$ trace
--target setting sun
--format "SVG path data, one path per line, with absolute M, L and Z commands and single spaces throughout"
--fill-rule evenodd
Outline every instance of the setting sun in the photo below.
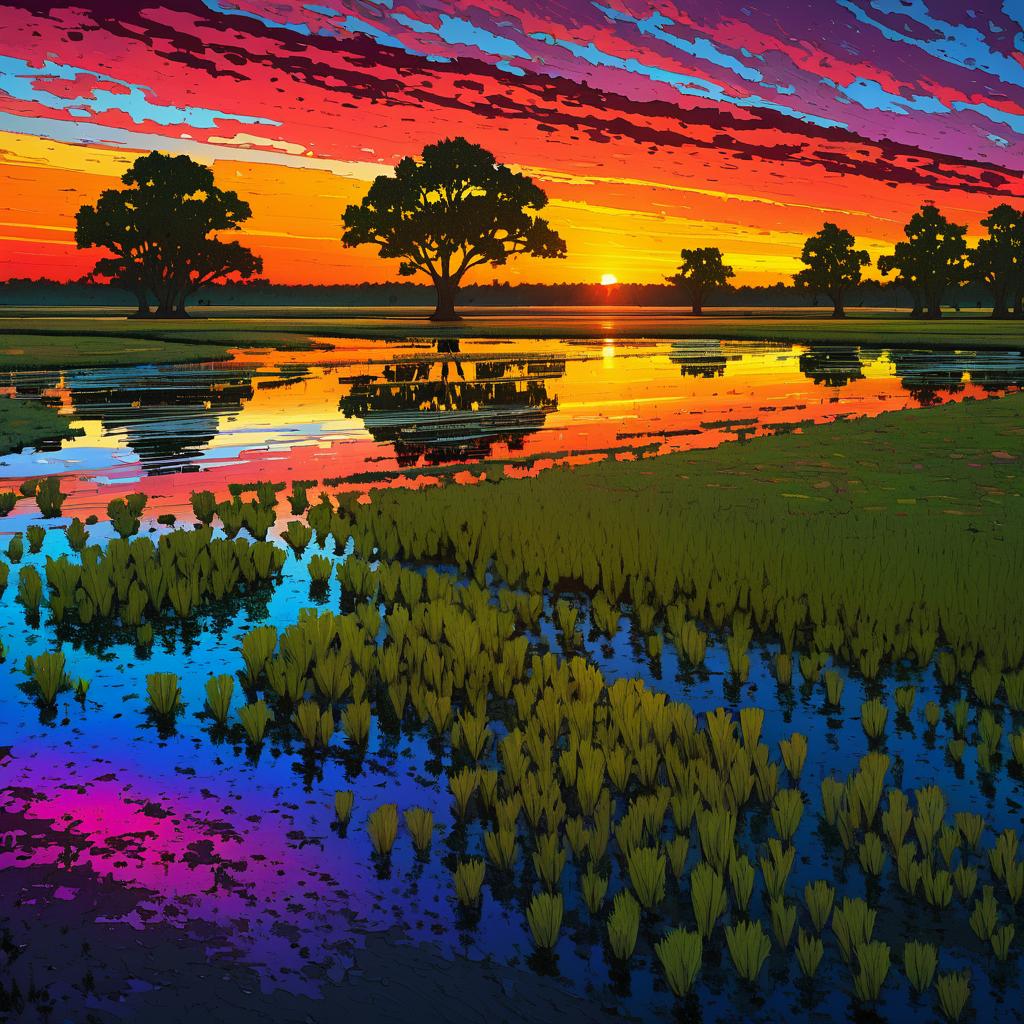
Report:
M 610 286 L 618 283 L 617 277 L 614 274 L 606 273 L 602 275 L 600 283 L 605 286 Z

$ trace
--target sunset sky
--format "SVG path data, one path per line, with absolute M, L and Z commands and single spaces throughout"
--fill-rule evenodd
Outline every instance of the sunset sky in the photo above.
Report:
M 828 219 L 847 226 L 875 256 L 891 247 L 907 217 L 927 199 L 977 234 L 979 218 L 1000 201 L 1024 203 L 1024 4 L 1017 0 L 802 0 L 673 2 L 626 0 L 377 0 L 302 4 L 256 0 L 177 0 L 149 3 L 15 1 L 0 7 L 0 276 L 75 278 L 89 269 L 97 254 L 76 252 L 73 241 L 74 211 L 116 180 L 141 151 L 182 152 L 213 165 L 220 184 L 236 189 L 254 208 L 243 238 L 265 261 L 264 276 L 283 284 L 396 280 L 396 266 L 379 261 L 373 248 L 342 249 L 340 212 L 398 160 L 445 136 L 464 135 L 535 178 L 551 197 L 546 216 L 569 244 L 565 261 L 517 261 L 477 280 L 594 281 L 608 273 L 623 281 L 658 281 L 673 270 L 682 246 L 718 245 L 745 283 L 767 283 L 794 272 L 802 239 Z

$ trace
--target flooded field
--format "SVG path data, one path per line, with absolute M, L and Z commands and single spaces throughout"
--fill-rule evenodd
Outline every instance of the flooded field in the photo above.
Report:
M 1024 355 L 1019 351 L 937 351 L 733 342 L 641 342 L 608 340 L 603 343 L 494 341 L 395 343 L 325 340 L 326 351 L 290 353 L 240 350 L 230 362 L 198 365 L 11 372 L 0 377 L 0 393 L 58 407 L 84 434 L 53 449 L 0 457 L 0 482 L 61 473 L 69 510 L 87 512 L 117 495 L 140 489 L 149 495 L 151 511 L 181 513 L 192 489 L 213 489 L 260 480 L 351 480 L 371 474 L 396 480 L 409 472 L 489 460 L 515 460 L 525 472 L 532 466 L 715 446 L 725 440 L 800 427 L 804 424 L 1006 393 L 1024 384 Z
M 700 466 L 675 464 L 664 479 L 630 460 L 825 423 L 1017 392 L 1024 382 L 1021 353 L 893 351 L 739 343 L 463 344 L 457 353 L 426 343 L 387 348 L 345 342 L 318 353 L 252 353 L 219 365 L 8 374 L 4 394 L 57 405 L 85 434 L 52 448 L 4 456 L 0 491 L 55 473 L 2 520 L 0 775 L 0 893 L 10 911 L 0 945 L 0 1008 L 36 1020 L 138 1020 L 183 986 L 206 1008 L 275 1006 L 274 1020 L 330 1020 L 341 999 L 378 1000 L 382 1019 L 412 1019 L 423 947 L 457 966 L 450 998 L 489 971 L 506 971 L 491 995 L 578 1019 L 805 1020 L 954 1018 L 962 982 L 979 1016 L 1013 1014 L 1023 994 L 1014 937 L 1024 879 L 1016 844 L 1024 798 L 1024 674 L 1014 467 L 1024 450 L 1004 428 L 963 453 L 933 440 L 915 468 L 949 457 L 974 468 L 989 520 L 963 508 L 943 477 L 930 486 L 951 512 L 917 520 L 850 511 L 800 520 L 807 493 L 727 503 L 728 473 L 680 487 Z M 358 497 L 365 487 L 494 459 L 514 461 L 510 477 L 562 462 L 577 469 L 478 487 L 452 511 L 442 490 Z M 850 490 L 860 469 L 842 467 L 832 488 L 823 456 L 804 489 Z M 588 477 L 589 492 L 567 482 L 591 471 L 650 473 L 667 497 L 646 499 L 647 478 Z M 361 959 L 372 945 L 392 986 L 368 990 Z M 906 950 L 917 938 L 939 957 L 920 995 L 930 953 Z M 861 438 L 850 466 L 863 466 L 875 440 Z M 671 931 L 690 954 L 660 945 Z

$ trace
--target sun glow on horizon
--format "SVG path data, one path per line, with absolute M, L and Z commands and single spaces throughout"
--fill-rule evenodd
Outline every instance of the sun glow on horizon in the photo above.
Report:
M 616 275 L 609 273 L 604 273 L 600 280 L 601 285 L 606 286 L 611 286 L 617 284 L 618 282 Z

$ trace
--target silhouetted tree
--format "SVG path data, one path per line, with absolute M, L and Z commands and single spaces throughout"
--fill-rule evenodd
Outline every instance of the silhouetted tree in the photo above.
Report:
M 432 321 L 456 321 L 455 300 L 464 275 L 476 266 L 505 264 L 513 255 L 526 254 L 543 258 L 564 258 L 567 246 L 546 220 L 532 215 L 547 205 L 547 195 L 527 176 L 510 170 L 486 150 L 460 137 L 425 147 L 421 159 L 405 158 L 395 168 L 393 176 L 378 176 L 359 205 L 349 205 L 343 216 L 343 245 L 378 244 L 381 258 L 399 258 L 399 271 L 404 277 L 424 272 L 436 287 L 437 301 Z
M 794 283 L 818 293 L 825 293 L 834 305 L 832 316 L 836 318 L 845 318 L 844 293 L 861 282 L 861 269 L 871 263 L 868 251 L 855 249 L 855 238 L 850 232 L 830 222 L 826 222 L 820 231 L 805 241 L 800 258 L 806 267 L 794 276 Z
M 941 316 L 941 306 L 944 295 L 951 286 L 962 283 L 966 276 L 966 226 L 951 223 L 933 205 L 927 204 L 911 217 L 904 230 L 907 240 L 897 243 L 893 254 L 879 258 L 878 268 L 884 275 L 897 270 L 900 279 L 911 291 L 915 298 L 914 315 L 922 315 L 926 309 L 928 317 L 937 318 Z
M 988 235 L 980 239 L 976 248 L 969 253 L 969 273 L 972 278 L 985 284 L 993 298 L 993 318 L 1004 318 L 1008 316 L 1008 304 L 1013 301 L 1016 315 L 1021 316 L 1021 305 L 1024 294 L 1024 212 L 1005 204 L 1001 204 L 990 211 L 989 216 L 981 221 L 981 225 L 988 229 Z
M 94 205 L 85 205 L 78 211 L 75 237 L 78 248 L 103 247 L 114 255 L 99 260 L 92 274 L 131 290 L 137 296 L 140 314 L 149 313 L 149 294 L 155 296 L 160 316 L 184 316 L 187 297 L 206 284 L 235 275 L 246 279 L 262 271 L 262 260 L 236 241 L 226 242 L 210 235 L 215 231 L 236 229 L 251 216 L 251 208 L 233 191 L 217 188 L 212 171 L 186 156 L 170 156 L 156 151 L 138 158 L 121 179 L 126 188 L 105 190 Z
M 676 274 L 667 279 L 682 289 L 691 305 L 693 315 L 702 315 L 704 300 L 712 289 L 724 286 L 734 275 L 732 267 L 724 264 L 722 251 L 714 246 L 696 249 L 681 249 L 681 264 Z

